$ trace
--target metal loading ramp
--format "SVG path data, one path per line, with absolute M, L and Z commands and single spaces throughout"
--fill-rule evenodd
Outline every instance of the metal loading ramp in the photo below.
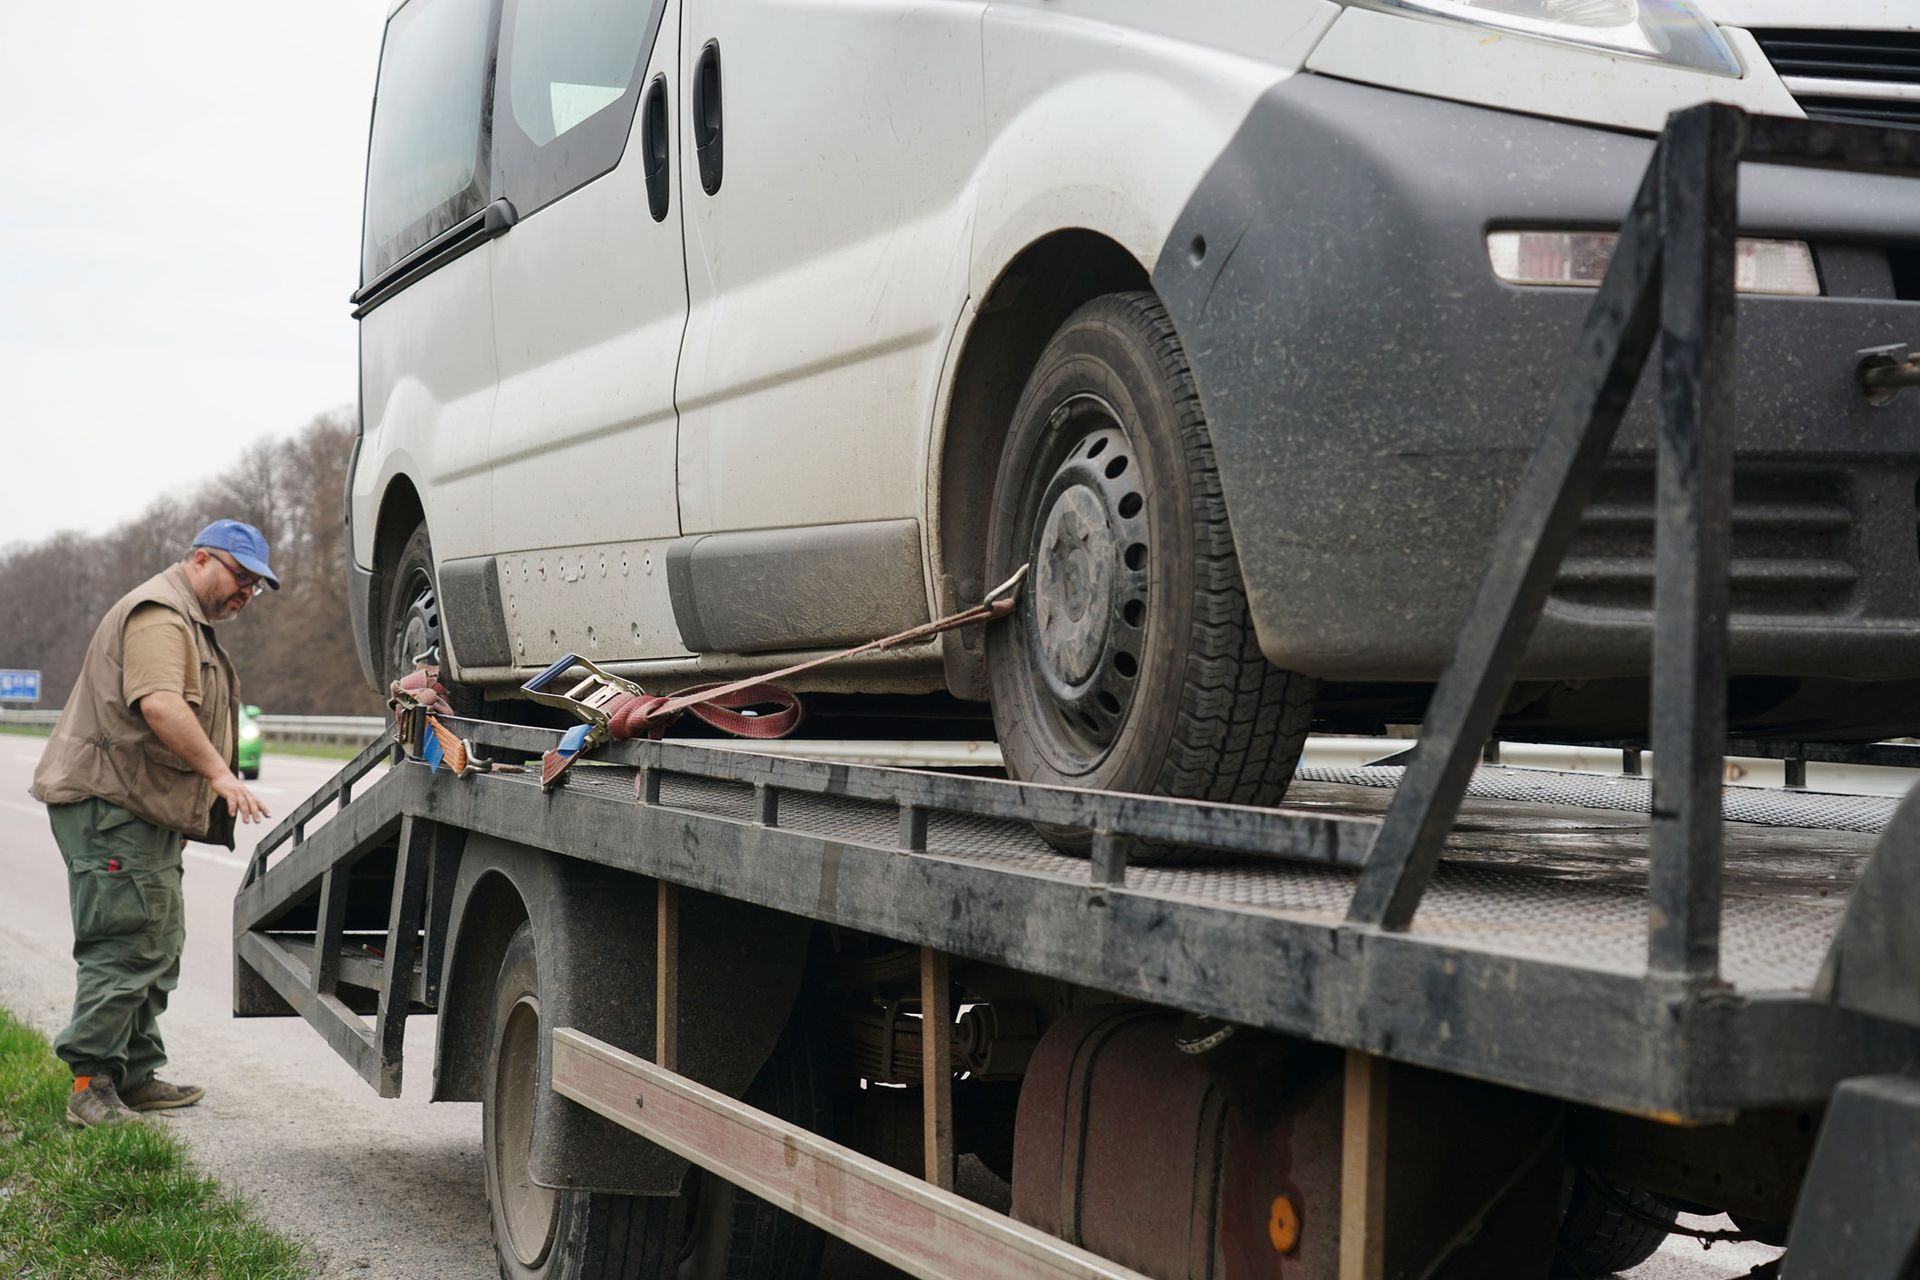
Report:
M 455 776 L 407 759 L 382 771 L 379 746 L 348 767 L 347 804 L 325 788 L 266 840 L 236 904 L 237 999 L 244 1012 L 301 1012 L 380 1089 L 398 1091 L 400 1018 L 433 1007 L 440 956 L 432 920 L 442 887 L 427 871 L 429 840 L 486 835 L 838 925 L 1113 992 L 1617 1110 L 1704 1122 L 1757 1106 L 1820 1101 L 1845 1077 L 1895 1069 L 1920 1058 L 1920 1031 L 1848 1012 L 1808 995 L 1876 836 L 1863 831 L 1727 823 L 1721 982 L 1703 986 L 1649 975 L 1646 815 L 1481 795 L 1467 800 L 1411 927 L 1402 933 L 1346 920 L 1368 835 L 1394 793 L 1379 786 L 1302 780 L 1281 812 L 1197 806 L 1242 844 L 1265 831 L 1283 854 L 1191 851 L 1192 864 L 1123 867 L 1120 883 L 1101 883 L 1102 864 L 1054 852 L 1019 813 L 1053 817 L 1051 789 L 912 771 L 766 757 L 695 745 L 620 742 L 546 794 L 532 772 Z M 1071 803 L 1121 831 L 1183 818 L 1185 802 L 1068 792 Z M 420 959 L 392 979 L 343 911 L 322 901 L 379 901 L 385 955 L 414 940 Z M 550 731 L 468 721 L 473 744 L 499 760 L 535 756 L 558 738 Z M 1540 771 L 1485 770 L 1485 783 L 1524 771 L 1523 787 L 1589 781 Z M 1775 795 L 1818 818 L 1836 797 Z M 312 964 L 320 921 L 335 939 Z

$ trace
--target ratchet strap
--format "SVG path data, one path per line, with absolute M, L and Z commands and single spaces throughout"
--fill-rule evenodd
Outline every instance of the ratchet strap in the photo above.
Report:
M 492 768 L 492 762 L 479 754 L 470 741 L 461 738 L 439 720 L 436 714 L 454 716 L 445 687 L 439 682 L 437 668 L 422 663 L 406 676 L 392 683 L 388 703 L 393 712 L 401 743 L 436 771 L 445 768 L 459 777 Z
M 582 719 L 542 761 L 542 788 L 557 786 L 578 756 L 608 741 L 641 737 L 659 738 L 679 716 L 689 713 L 718 729 L 740 737 L 770 739 L 785 737 L 797 728 L 805 713 L 797 695 L 775 683 L 833 662 L 917 643 L 957 628 L 1009 616 L 1028 568 L 1024 565 L 976 606 L 892 635 L 785 667 L 768 675 L 692 687 L 670 697 L 647 694 L 639 685 L 607 672 L 575 654 L 568 654 L 521 688 L 533 701 L 573 712 Z M 580 672 L 563 693 L 554 688 L 563 676 Z

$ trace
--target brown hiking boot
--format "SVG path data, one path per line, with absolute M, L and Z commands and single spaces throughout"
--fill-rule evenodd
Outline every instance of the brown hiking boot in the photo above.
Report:
M 202 1087 L 177 1085 L 161 1080 L 157 1076 L 119 1095 L 126 1106 L 137 1112 L 178 1108 L 193 1105 L 204 1097 L 205 1091 Z
M 86 1089 L 70 1091 L 65 1112 L 70 1123 L 83 1127 L 137 1123 L 140 1118 L 125 1103 L 116 1091 L 110 1075 L 95 1075 Z

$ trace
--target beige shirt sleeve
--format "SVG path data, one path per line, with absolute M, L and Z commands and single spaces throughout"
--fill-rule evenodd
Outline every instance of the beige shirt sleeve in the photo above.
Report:
M 202 699 L 198 655 L 188 621 L 175 611 L 159 604 L 149 603 L 134 609 L 123 627 L 123 697 L 128 706 L 134 706 L 140 698 L 155 692 L 173 692 L 181 695 L 189 704 L 198 706 Z

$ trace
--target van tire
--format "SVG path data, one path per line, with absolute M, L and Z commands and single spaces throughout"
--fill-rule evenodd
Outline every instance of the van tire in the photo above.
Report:
M 697 1168 L 690 1169 L 681 1196 L 632 1196 L 576 1190 L 541 1190 L 528 1179 L 534 1092 L 539 1084 L 539 1043 L 548 1030 L 539 1018 L 541 987 L 533 928 L 523 921 L 503 952 L 490 1018 L 483 1102 L 483 1157 L 490 1229 L 502 1280 L 816 1280 L 825 1240 L 813 1227 Z M 821 1132 L 829 1126 L 824 1050 L 802 1007 L 743 1100 Z
M 453 683 L 447 676 L 436 572 L 428 529 L 423 521 L 415 527 L 392 565 L 387 570 L 376 653 L 383 696 L 393 682 L 412 672 L 419 658 L 439 667 L 448 698 L 457 715 L 478 716 L 484 707 L 479 689 Z
M 988 531 L 987 580 L 999 582 L 1025 562 L 1031 567 L 1013 616 L 988 628 L 986 652 L 995 723 L 1009 775 L 1024 781 L 1260 806 L 1278 804 L 1290 783 L 1311 723 L 1315 681 L 1274 667 L 1262 656 L 1250 618 L 1204 409 L 1179 337 L 1156 295 L 1133 291 L 1096 298 L 1072 314 L 1045 347 L 1017 404 L 999 465 Z M 1136 861 L 1190 861 L 1218 857 L 1205 851 L 1135 841 L 1127 851 Z M 1041 834 L 1064 851 L 1085 854 L 1092 844 L 1089 832 L 1041 826 Z

